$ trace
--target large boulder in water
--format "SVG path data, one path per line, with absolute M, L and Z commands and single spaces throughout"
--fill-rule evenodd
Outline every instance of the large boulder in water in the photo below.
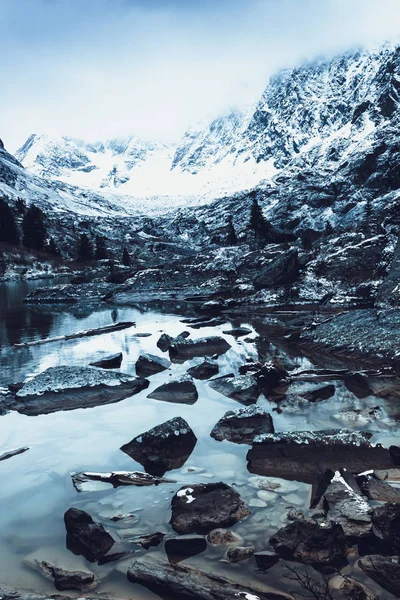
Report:
M 359 558 L 358 566 L 372 579 L 396 598 L 400 597 L 400 556 L 390 556 L 370 555 Z
M 259 390 L 257 380 L 252 375 L 240 375 L 236 377 L 224 376 L 210 381 L 209 386 L 224 395 L 230 398 L 238 401 L 246 405 L 255 403 L 259 396 Z
M 123 356 L 122 352 L 111 355 L 105 356 L 97 361 L 90 363 L 90 366 L 97 367 L 105 369 L 112 369 L 119 368 L 122 362 Z
M 333 523 L 329 523 L 320 524 L 316 522 L 308 520 L 301 520 L 289 524 L 282 528 L 270 538 L 270 543 L 278 555 L 285 560 L 294 560 L 305 564 L 324 565 L 328 565 L 341 562 L 345 559 L 346 547 L 345 536 L 341 526 Z
M 219 336 L 213 336 L 211 337 L 195 339 L 180 339 L 176 338 L 171 343 L 169 349 L 170 357 L 179 360 L 187 360 L 194 357 L 201 356 L 211 356 L 224 354 L 231 346 L 225 339 Z
M 192 378 L 187 373 L 179 378 L 173 379 L 162 385 L 156 388 L 153 392 L 148 395 L 148 398 L 169 402 L 187 404 L 192 404 L 196 402 L 198 398 L 197 390 Z
M 274 432 L 274 429 L 271 415 L 264 409 L 256 404 L 252 406 L 229 411 L 217 422 L 210 434 L 213 438 L 219 441 L 226 440 L 236 443 L 243 444 L 251 444 L 255 437 L 261 434 Z
M 171 504 L 172 514 L 170 522 L 174 530 L 179 534 L 190 533 L 204 534 L 221 527 L 228 527 L 248 516 L 250 512 L 239 494 L 225 483 L 198 484 L 181 488 L 174 496 Z
M 89 562 L 94 562 L 105 556 L 114 544 L 114 540 L 101 524 L 95 523 L 90 515 L 84 511 L 74 508 L 70 508 L 64 515 L 64 519 L 67 535 L 67 547 L 74 552 L 83 555 Z
M 193 378 L 201 380 L 205 380 L 218 374 L 219 370 L 218 364 L 216 362 L 212 362 L 206 359 L 203 363 L 194 366 L 188 369 L 187 373 Z
M 155 427 L 148 431 L 139 435 L 129 442 L 121 447 L 122 451 L 141 464 L 147 472 L 153 475 L 162 476 L 166 471 L 182 467 L 192 452 L 197 442 L 197 439 L 187 422 L 182 417 L 176 417 L 164 423 Z
M 27 566 L 40 573 L 46 578 L 51 580 L 53 582 L 56 589 L 61 591 L 68 590 L 76 590 L 86 592 L 95 588 L 99 582 L 98 578 L 93 573 L 86 571 L 68 570 L 44 560 L 33 559 L 24 561 Z
M 297 278 L 299 270 L 298 253 L 296 249 L 290 249 L 290 250 L 274 259 L 254 278 L 253 282 L 255 289 L 260 289 L 292 284 Z
M 170 361 L 158 356 L 149 354 L 140 355 L 135 365 L 136 370 L 136 374 L 141 377 L 144 377 L 159 373 L 169 368 L 171 364 Z

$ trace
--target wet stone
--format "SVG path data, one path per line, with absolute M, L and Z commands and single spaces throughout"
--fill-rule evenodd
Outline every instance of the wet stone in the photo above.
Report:
M 170 562 L 176 563 L 189 557 L 196 555 L 205 551 L 207 547 L 206 539 L 202 536 L 196 535 L 181 535 L 181 536 L 170 538 L 165 541 L 164 547 L 167 555 Z
M 251 444 L 253 440 L 257 435 L 265 433 L 272 433 L 274 430 L 272 418 L 268 412 L 258 405 L 253 405 L 247 408 L 240 408 L 232 411 L 228 411 L 218 422 L 214 427 L 210 435 L 218 441 L 227 440 L 231 442 L 242 444 Z
M 217 363 L 206 360 L 204 362 L 188 369 L 187 373 L 193 378 L 201 380 L 205 380 L 218 374 L 219 370 L 218 364 Z
M 156 388 L 153 392 L 148 395 L 148 398 L 154 399 L 167 402 L 186 404 L 193 404 L 198 400 L 198 395 L 196 387 L 191 377 L 186 374 L 179 378 L 173 379 L 162 385 Z
M 226 376 L 210 381 L 209 386 L 224 395 L 240 402 L 246 405 L 253 404 L 258 400 L 259 392 L 257 381 L 252 375 L 240 375 L 237 377 L 232 377 Z
M 280 559 L 279 555 L 277 553 L 269 551 L 262 551 L 254 553 L 254 557 L 256 561 L 257 567 L 261 570 L 265 571 L 271 568 L 276 564 L 277 564 Z
M 230 563 L 236 563 L 241 561 L 246 560 L 252 557 L 254 553 L 254 546 L 236 546 L 228 549 L 226 554 L 227 558 Z
M 335 393 L 335 386 L 332 384 L 327 385 L 319 386 L 313 389 L 303 393 L 299 393 L 301 397 L 310 402 L 316 402 L 328 399 L 332 397 Z
M 243 538 L 236 533 L 226 529 L 219 528 L 209 532 L 207 539 L 208 542 L 213 545 L 237 545 L 243 543 Z
M 116 542 L 114 540 L 101 524 L 94 522 L 90 515 L 84 511 L 75 508 L 71 508 L 64 514 L 64 519 L 67 535 L 67 547 L 75 553 L 81 554 L 90 562 L 94 562 L 105 556 Z
M 160 372 L 164 371 L 170 367 L 171 363 L 167 360 L 163 358 L 154 355 L 148 354 L 142 354 L 138 359 L 135 366 L 136 370 L 136 374 L 141 377 L 149 376 Z

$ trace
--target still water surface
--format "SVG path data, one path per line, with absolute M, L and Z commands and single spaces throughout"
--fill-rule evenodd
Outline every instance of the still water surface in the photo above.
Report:
M 254 486 L 254 476 L 247 471 L 245 457 L 248 447 L 214 440 L 208 434 L 225 412 L 241 405 L 211 389 L 207 382 L 195 380 L 200 399 L 192 406 L 165 403 L 146 398 L 151 391 L 172 376 L 178 376 L 204 359 L 194 359 L 181 364 L 173 364 L 170 370 L 150 377 L 150 387 L 142 393 L 115 404 L 33 417 L 12 412 L 0 418 L 0 453 L 23 446 L 30 446 L 28 452 L 0 463 L 1 499 L 0 522 L 0 583 L 54 593 L 53 585 L 25 565 L 24 560 L 32 558 L 45 559 L 64 567 L 78 569 L 88 567 L 103 579 L 96 591 L 146 600 L 157 596 L 142 588 L 128 583 L 125 574 L 132 559 L 99 567 L 68 551 L 65 546 L 64 512 L 72 506 L 85 510 L 96 520 L 100 520 L 116 539 L 122 526 L 109 520 L 116 513 L 136 513 L 135 533 L 172 532 L 169 525 L 171 497 L 185 483 L 223 481 L 234 486 L 252 507 L 252 517 L 232 528 L 259 551 L 268 549 L 268 538 L 284 524 L 288 507 L 307 509 L 311 487 L 303 483 L 279 481 L 282 487 L 260 507 L 259 489 Z M 22 300 L 31 289 L 47 284 L 43 281 L 0 284 L 0 387 L 31 377 L 53 365 L 87 365 L 104 354 L 123 352 L 121 371 L 134 374 L 137 357 L 144 352 L 166 357 L 155 345 L 161 332 L 176 336 L 186 327 L 193 338 L 221 334 L 230 324 L 215 328 L 189 329 L 181 323 L 182 315 L 188 316 L 188 307 L 177 304 L 164 312 L 142 308 L 115 308 L 101 305 L 76 312 L 57 308 L 25 306 Z M 104 490 L 79 494 L 72 486 L 70 474 L 77 471 L 143 470 L 141 466 L 119 450 L 120 446 L 141 433 L 175 416 L 181 416 L 189 423 L 199 441 L 183 469 L 167 473 L 178 483 L 146 488 L 104 486 Z M 276 431 L 309 430 L 347 426 L 337 418 L 338 413 L 351 407 L 376 406 L 377 398 L 358 400 L 339 383 L 335 397 L 328 401 L 272 413 Z M 225 571 L 228 576 L 251 585 L 251 580 L 257 580 L 282 590 L 288 585 L 282 577 L 283 568 L 280 564 L 263 574 L 256 573 L 254 561 L 231 566 L 222 561 L 223 550 L 210 549 L 188 561 L 201 567 Z M 15 349 L 12 344 L 42 338 L 68 334 L 108 324 L 116 320 L 136 322 L 136 327 L 106 335 Z M 225 336 L 233 348 L 218 359 L 221 374 L 236 373 L 247 357 L 258 358 L 257 345 Z M 386 444 L 396 442 L 395 423 L 387 419 L 375 437 Z M 312 364 L 294 347 L 289 359 L 305 369 Z M 239 321 L 234 323 L 256 329 L 250 337 L 256 338 L 257 322 Z M 261 396 L 258 402 L 272 411 L 277 405 Z M 153 334 L 147 338 L 135 337 L 136 332 Z M 384 417 L 390 416 L 392 406 L 385 407 Z M 148 551 L 163 554 L 162 547 Z M 288 358 L 281 348 L 281 356 Z

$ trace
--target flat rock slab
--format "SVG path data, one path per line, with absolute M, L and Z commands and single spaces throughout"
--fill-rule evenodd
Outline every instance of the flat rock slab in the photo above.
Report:
M 195 340 L 181 339 L 174 339 L 169 348 L 170 357 L 172 358 L 183 360 L 187 360 L 194 357 L 201 356 L 221 355 L 231 348 L 230 344 L 223 338 L 219 336 L 211 336 L 213 337 L 201 338 Z
M 61 595 L 59 593 L 51 594 L 42 594 L 31 590 L 17 589 L 4 586 L 0 584 L 0 596 L 1 600 L 72 600 L 71 596 Z M 85 600 L 110 600 L 110 596 L 106 593 L 100 593 L 91 596 L 89 595 L 85 595 Z M 112 599 L 117 600 L 117 598 Z
M 74 508 L 70 508 L 64 515 L 64 519 L 67 535 L 67 548 L 75 553 L 83 555 L 89 562 L 94 562 L 104 557 L 114 545 L 115 541 L 102 525 L 94 522 L 90 515 L 84 511 Z
M 138 359 L 135 365 L 136 370 L 136 374 L 141 377 L 149 376 L 164 371 L 170 367 L 171 365 L 170 361 L 158 356 L 149 354 L 142 354 Z
M 122 451 L 141 464 L 147 472 L 153 475 L 162 476 L 166 471 L 181 468 L 184 464 L 192 452 L 197 442 L 197 439 L 187 422 L 182 417 L 175 417 L 162 424 L 155 427 L 150 430 L 139 435 L 126 444 L 121 447 Z
M 300 520 L 289 524 L 282 528 L 274 535 L 270 539 L 270 544 L 278 555 L 285 560 L 294 560 L 305 564 L 316 565 L 328 565 L 342 562 L 345 558 L 346 550 L 346 546 L 345 535 L 341 526 L 337 524 L 326 522 L 322 525 L 316 522 L 308 520 Z
M 64 410 L 73 410 L 79 408 L 86 408 L 118 402 L 142 391 L 148 387 L 150 382 L 146 379 L 132 377 L 116 372 L 108 372 L 92 367 L 86 367 L 92 371 L 99 372 L 102 377 L 89 379 L 90 383 L 79 386 L 80 381 L 72 378 L 69 385 L 55 384 L 56 391 L 46 391 L 41 381 L 36 388 L 34 382 L 29 382 L 17 393 L 12 401 L 8 404 L 8 408 L 15 410 L 21 413 L 34 416 L 42 414 L 46 414 Z M 68 374 L 67 367 L 62 367 L 64 376 Z M 110 379 L 102 378 L 103 373 L 110 375 Z M 71 366 L 71 370 L 76 368 Z
M 172 379 L 166 383 L 158 387 L 146 397 L 167 402 L 186 404 L 193 404 L 198 400 L 198 395 L 196 387 L 190 375 L 185 374 L 181 377 L 176 379 Z
M 219 370 L 219 366 L 216 362 L 212 362 L 206 359 L 204 362 L 188 369 L 187 373 L 195 379 L 206 380 L 218 374 Z
M 362 491 L 369 499 L 377 501 L 400 503 L 400 487 L 395 487 L 373 475 L 369 474 L 365 475 L 361 475 L 357 477 L 357 481 Z
M 93 573 L 86 571 L 71 571 L 60 567 L 46 561 L 32 560 L 28 560 L 24 562 L 28 567 L 40 573 L 46 578 L 52 581 L 57 590 L 63 591 L 68 590 L 76 590 L 86 592 L 95 588 L 99 582 L 98 578 Z
M 257 405 L 253 405 L 246 408 L 240 408 L 232 411 L 228 411 L 218 422 L 214 427 L 210 435 L 218 441 L 227 440 L 231 442 L 242 444 L 251 444 L 256 436 L 261 434 L 274 432 L 272 417 L 266 410 Z
M 245 405 L 254 404 L 257 400 L 260 392 L 259 391 L 257 380 L 252 375 L 240 375 L 236 377 L 221 377 L 209 382 L 210 387 L 230 398 L 238 401 Z
M 201 571 L 195 567 L 184 564 L 174 565 L 147 557 L 135 561 L 128 571 L 127 576 L 130 582 L 140 584 L 158 594 L 165 594 L 175 599 L 198 600 L 293 600 L 292 596 L 271 591 L 257 583 L 250 589 L 234 581 L 213 573 Z
M 116 289 L 116 285 L 109 283 L 82 283 L 78 285 L 72 284 L 63 284 L 50 287 L 41 287 L 29 293 L 24 300 L 25 303 L 36 304 L 70 304 L 86 302 L 96 302 L 107 299 Z
M 179 490 L 172 499 L 171 506 L 172 514 L 170 522 L 174 530 L 180 534 L 192 533 L 203 534 L 208 533 L 214 529 L 221 527 L 228 527 L 248 516 L 250 512 L 240 495 L 228 485 L 220 483 L 197 484 L 190 487 L 184 487 Z
M 174 480 L 165 479 L 151 475 L 147 473 L 123 471 L 114 471 L 116 472 L 105 473 L 83 472 L 75 473 L 71 475 L 73 484 L 76 490 L 80 492 L 96 491 L 100 488 L 95 484 L 99 482 L 110 484 L 114 487 L 127 486 L 131 485 L 139 487 L 145 487 L 153 485 L 158 485 L 162 483 L 174 483 Z
M 103 358 L 90 364 L 90 366 L 106 369 L 112 369 L 119 368 L 122 362 L 123 356 L 122 352 L 106 356 Z
M 6 452 L 0 455 L 0 461 L 2 461 L 11 458 L 15 456 L 23 453 L 30 449 L 28 448 L 30 447 L 22 447 L 12 451 Z
M 187 558 L 204 552 L 207 548 L 207 541 L 203 536 L 195 535 L 183 535 L 172 538 L 170 538 L 165 541 L 164 548 L 170 562 L 175 564 Z
M 396 598 L 400 598 L 400 560 L 399 556 L 391 556 L 369 555 L 359 559 L 358 566 L 372 579 Z
M 226 335 L 231 335 L 234 337 L 242 337 L 240 336 L 248 335 L 252 333 L 252 330 L 244 327 L 238 327 L 236 328 L 231 328 L 233 329 L 222 331 Z
M 352 473 L 357 473 L 372 469 L 383 469 L 393 467 L 394 463 L 390 451 L 378 445 L 370 444 L 369 440 L 372 434 L 365 432 L 352 432 L 345 430 L 325 430 L 313 432 L 284 432 L 260 435 L 254 439 L 252 447 L 247 454 L 248 468 L 251 472 L 262 475 L 277 476 L 312 483 L 318 475 L 330 469 L 336 471 L 345 468 Z

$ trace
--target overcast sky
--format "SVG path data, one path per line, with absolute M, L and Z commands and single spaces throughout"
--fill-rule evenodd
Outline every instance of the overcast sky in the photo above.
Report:
M 146 138 L 169 139 L 180 136 L 189 126 L 235 107 L 242 107 L 257 100 L 273 71 L 317 56 L 328 55 L 359 45 L 371 46 L 396 38 L 400 32 L 400 0 L 0 0 L 1 53 L 0 136 L 9 150 L 14 151 L 32 132 L 67 135 L 92 140 L 135 134 Z

